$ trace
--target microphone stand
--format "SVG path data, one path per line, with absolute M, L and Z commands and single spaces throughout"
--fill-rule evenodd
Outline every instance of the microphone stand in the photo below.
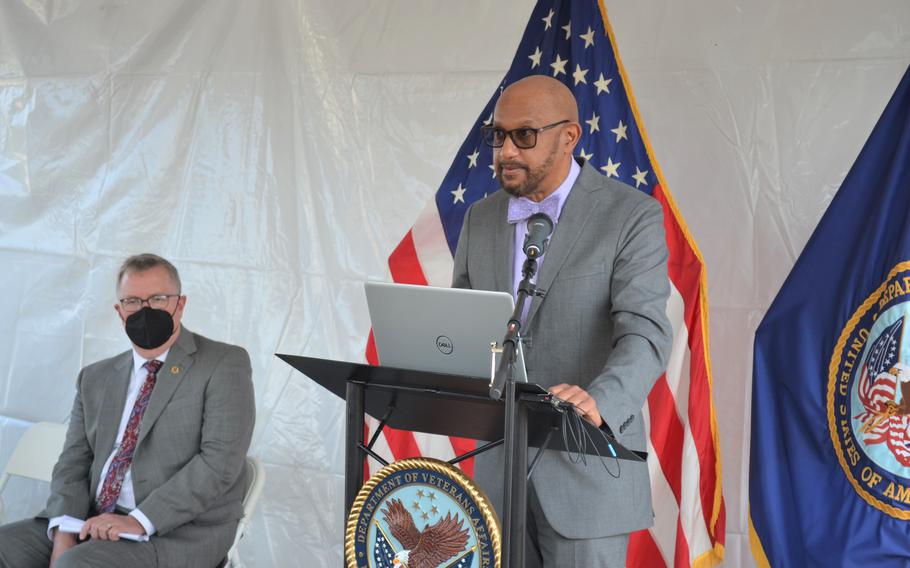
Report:
M 516 304 L 507 325 L 507 331 L 502 343 L 502 353 L 499 367 L 491 383 L 489 395 L 492 400 L 499 400 L 502 396 L 504 387 L 513 380 L 514 365 L 517 359 L 517 345 L 520 340 L 521 317 L 529 297 L 538 295 L 537 286 L 530 281 L 537 269 L 537 259 L 528 257 L 523 264 L 522 271 L 523 279 L 519 282 Z
M 491 384 L 490 397 L 495 400 L 500 400 L 505 386 L 505 420 L 504 431 L 505 449 L 502 542 L 502 566 L 522 568 L 524 563 L 525 516 L 527 496 L 527 408 L 518 404 L 514 372 L 521 327 L 521 318 L 528 298 L 539 294 L 537 287 L 531 280 L 537 269 L 537 257 L 528 257 L 523 264 L 522 272 L 523 278 L 519 284 L 516 305 L 507 326 L 507 331 L 503 340 L 500 364 Z M 517 485 L 513 502 L 513 483 L 517 481 Z M 522 428 L 516 428 L 520 419 Z

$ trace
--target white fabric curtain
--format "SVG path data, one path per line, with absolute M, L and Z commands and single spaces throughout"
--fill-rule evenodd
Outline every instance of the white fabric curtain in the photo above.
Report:
M 339 566 L 342 560 L 343 403 L 272 356 L 278 352 L 360 361 L 369 327 L 361 281 L 387 279 L 386 258 L 437 188 L 465 134 L 510 63 L 534 3 L 529 0 L 446 2 L 291 0 L 3 0 L 0 4 L 0 376 L 0 464 L 5 462 L 25 427 L 38 420 L 65 421 L 81 366 L 129 348 L 113 310 L 115 268 L 129 254 L 148 251 L 166 255 L 180 268 L 189 300 L 184 322 L 197 333 L 246 346 L 252 356 L 259 413 L 253 451 L 266 463 L 269 482 L 241 552 L 248 566 Z M 707 262 L 715 396 L 721 437 L 727 510 L 727 566 L 750 566 L 746 521 L 752 332 L 842 180 L 910 60 L 910 5 L 905 0 L 722 2 L 715 0 L 618 0 L 605 2 L 657 159 Z M 8 520 L 36 513 L 47 496 L 47 485 L 14 480 L 4 493 Z

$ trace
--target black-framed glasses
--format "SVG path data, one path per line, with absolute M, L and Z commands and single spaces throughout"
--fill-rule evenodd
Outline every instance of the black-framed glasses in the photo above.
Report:
M 131 297 L 121 298 L 119 302 L 122 308 L 128 312 L 135 312 L 141 309 L 144 303 L 154 309 L 163 309 L 167 307 L 171 298 L 175 297 L 179 298 L 181 294 L 156 294 L 143 299 L 136 297 Z
M 483 126 L 481 129 L 484 141 L 489 146 L 495 148 L 499 148 L 503 146 L 507 135 L 518 149 L 530 149 L 535 147 L 539 133 L 563 124 L 569 123 L 571 120 L 565 119 L 539 128 L 525 127 L 509 130 L 508 131 L 501 128 L 490 125 Z

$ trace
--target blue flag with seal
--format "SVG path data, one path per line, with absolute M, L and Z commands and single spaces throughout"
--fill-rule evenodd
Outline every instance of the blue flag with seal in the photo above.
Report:
M 910 332 L 910 229 L 910 73 L 908 69 L 860 154 L 758 328 L 754 353 L 750 482 L 750 536 L 754 559 L 762 566 L 890 566 L 910 564 Z

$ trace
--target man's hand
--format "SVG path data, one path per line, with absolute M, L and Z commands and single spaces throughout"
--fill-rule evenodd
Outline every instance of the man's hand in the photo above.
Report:
M 573 404 L 577 413 L 594 426 L 599 428 L 603 423 L 603 419 L 597 408 L 596 401 L 583 389 L 576 385 L 571 385 L 562 383 L 549 388 L 549 390 L 552 394 L 560 399 Z
M 110 513 L 106 513 L 87 519 L 79 535 L 80 540 L 84 540 L 90 537 L 96 540 L 107 540 L 116 541 L 120 539 L 119 533 L 128 533 L 141 535 L 145 535 L 145 530 L 139 521 L 132 516 Z
M 65 552 L 77 544 L 76 535 L 71 533 L 66 533 L 62 531 L 54 529 L 53 547 L 50 562 L 50 568 L 53 568 L 58 558 Z

